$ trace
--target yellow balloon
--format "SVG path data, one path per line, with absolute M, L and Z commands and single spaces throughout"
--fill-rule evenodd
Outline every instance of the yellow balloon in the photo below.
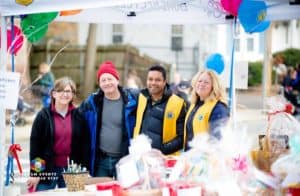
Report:
M 29 5 L 34 1 L 32 0 L 15 0 L 16 3 L 22 5 L 28 6 Z

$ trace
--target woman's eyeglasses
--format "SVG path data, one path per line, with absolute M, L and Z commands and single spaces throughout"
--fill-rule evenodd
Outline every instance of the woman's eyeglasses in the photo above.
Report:
M 74 92 L 70 90 L 56 90 L 56 92 L 69 95 L 73 94 Z

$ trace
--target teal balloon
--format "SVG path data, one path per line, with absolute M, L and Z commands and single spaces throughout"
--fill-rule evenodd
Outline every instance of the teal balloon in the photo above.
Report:
M 252 0 L 243 0 L 239 7 L 238 14 L 238 18 L 245 31 L 245 32 L 249 33 L 262 32 L 266 30 L 270 25 L 270 21 L 265 20 L 267 13 L 267 6 L 265 2 L 264 1 Z
M 207 59 L 205 64 L 206 68 L 216 71 L 219 75 L 220 74 L 224 71 L 225 63 L 224 65 L 224 60 L 222 55 L 218 53 L 217 53 L 210 55 Z

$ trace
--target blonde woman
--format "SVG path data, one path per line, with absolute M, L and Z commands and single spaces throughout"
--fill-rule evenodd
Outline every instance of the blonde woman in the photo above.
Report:
M 76 89 L 75 83 L 69 77 L 64 77 L 55 81 L 54 87 L 51 92 L 51 103 L 49 106 L 42 108 L 40 112 L 37 115 L 33 123 L 30 138 L 30 156 L 31 166 L 30 177 L 27 184 L 30 191 L 41 191 L 55 188 L 57 186 L 60 188 L 65 187 L 65 183 L 61 174 L 64 169 L 66 169 L 69 160 L 88 168 L 89 164 L 89 134 L 87 131 L 87 127 L 83 118 L 73 104 L 73 100 L 75 95 Z
M 220 80 L 214 71 L 208 70 L 204 70 L 199 72 L 193 77 L 192 84 L 193 89 L 191 97 L 191 105 L 186 116 L 185 123 L 185 149 L 188 150 L 188 142 L 192 140 L 195 135 L 201 133 L 207 133 L 211 136 L 220 139 L 221 137 L 221 128 L 225 125 L 228 120 L 229 116 L 229 110 L 225 100 L 225 91 L 221 84 Z

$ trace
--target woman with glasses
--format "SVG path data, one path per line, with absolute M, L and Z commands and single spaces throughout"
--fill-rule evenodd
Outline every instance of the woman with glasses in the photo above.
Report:
M 57 186 L 60 188 L 65 187 L 65 183 L 61 174 L 67 167 L 69 162 L 72 162 L 87 168 L 88 170 L 89 162 L 89 147 L 90 141 L 85 122 L 73 104 L 73 100 L 75 95 L 76 89 L 75 83 L 69 77 L 63 77 L 55 81 L 54 87 L 51 92 L 51 102 L 50 106 L 42 108 L 40 112 L 37 115 L 33 123 L 30 139 L 30 158 L 31 164 L 30 177 L 27 183 L 29 190 L 34 191 L 39 191 L 53 189 Z
M 218 77 L 214 71 L 210 70 L 204 70 L 197 73 L 192 80 L 192 87 L 193 89 L 191 97 L 191 104 L 187 113 L 185 121 L 185 150 L 189 150 L 188 142 L 192 140 L 195 135 L 203 133 L 208 133 L 211 138 L 221 139 L 221 130 L 227 122 L 229 117 L 229 110 L 226 103 L 225 96 L 225 91 Z

